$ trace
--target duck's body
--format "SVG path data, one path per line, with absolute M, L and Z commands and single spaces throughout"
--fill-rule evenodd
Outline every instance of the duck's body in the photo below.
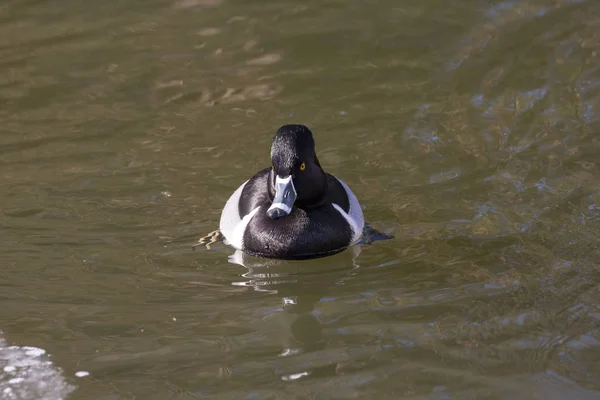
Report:
M 220 229 L 225 239 L 235 248 L 257 256 L 290 259 L 318 257 L 336 253 L 359 241 L 363 230 L 364 220 L 361 208 L 355 195 L 344 183 L 332 175 L 325 173 L 320 166 L 314 150 L 314 142 L 310 130 L 302 125 L 286 125 L 279 129 L 273 140 L 271 155 L 273 167 L 262 170 L 240 186 L 228 200 L 221 215 Z

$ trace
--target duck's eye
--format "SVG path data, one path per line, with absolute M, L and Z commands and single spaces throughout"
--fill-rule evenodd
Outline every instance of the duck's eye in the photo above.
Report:
M 299 168 L 300 168 L 301 171 L 305 170 L 306 166 L 305 163 L 302 163 Z

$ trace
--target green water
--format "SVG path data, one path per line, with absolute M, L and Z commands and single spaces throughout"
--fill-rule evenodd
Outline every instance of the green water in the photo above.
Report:
M 20 0 L 0 4 L 0 344 L 43 347 L 71 390 L 48 379 L 48 399 L 394 399 L 600 399 L 600 114 L 600 3 L 592 0 L 308 2 L 274 1 L 177 0 L 100 2 Z M 255 172 L 269 165 L 270 140 L 279 125 L 302 122 L 312 128 L 323 168 L 347 182 L 361 201 L 366 221 L 395 237 L 314 261 L 288 262 L 236 257 L 232 249 L 218 243 L 210 250 L 190 250 L 197 238 L 217 228 L 221 209 L 232 192 Z M 23 385 L 24 398 L 38 398 Z M 0 373 L 0 389 L 11 378 Z

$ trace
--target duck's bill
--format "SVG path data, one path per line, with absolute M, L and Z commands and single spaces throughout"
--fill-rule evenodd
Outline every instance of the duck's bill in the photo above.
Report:
M 271 205 L 267 211 L 268 216 L 273 219 L 277 219 L 289 215 L 292 210 L 294 202 L 295 202 L 297 195 L 291 176 L 283 178 L 276 176 L 275 187 L 275 196 Z

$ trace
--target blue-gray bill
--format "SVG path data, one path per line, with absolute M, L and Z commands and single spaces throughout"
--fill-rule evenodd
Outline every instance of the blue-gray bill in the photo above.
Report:
M 283 178 L 276 176 L 275 187 L 275 196 L 271 205 L 267 211 L 267 215 L 272 219 L 278 219 L 290 214 L 297 196 L 297 193 L 295 189 L 291 175 Z

